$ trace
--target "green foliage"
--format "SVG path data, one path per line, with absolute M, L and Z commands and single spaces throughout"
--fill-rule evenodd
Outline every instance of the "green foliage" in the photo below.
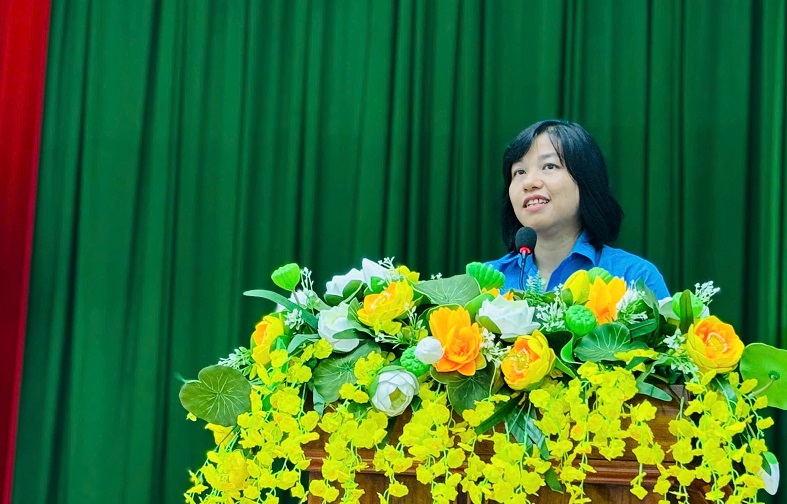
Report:
M 446 305 L 456 304 L 463 306 L 480 294 L 480 289 L 477 281 L 469 275 L 464 274 L 442 279 L 424 281 L 413 285 L 413 289 L 427 297 L 433 304 Z
M 746 346 L 740 361 L 740 373 L 746 379 L 756 379 L 762 395 L 767 396 L 769 405 L 780 409 L 787 409 L 787 350 L 781 349 L 762 343 L 753 343 Z
M 580 339 L 578 344 L 574 349 L 574 354 L 580 359 L 584 361 L 598 362 L 605 361 L 614 361 L 618 360 L 615 356 L 616 353 L 640 348 L 646 348 L 646 344 L 639 342 L 632 342 L 629 330 L 625 325 L 618 323 L 609 323 L 598 327 L 588 334 Z
M 187 381 L 182 387 L 179 393 L 179 398 L 184 408 L 195 416 L 207 422 L 228 427 L 236 425 L 238 415 L 247 411 L 251 408 L 250 396 L 251 386 L 247 378 L 239 371 L 233 368 L 221 365 L 213 365 L 203 368 L 198 374 L 198 380 Z
M 478 369 L 474 375 L 470 376 L 464 376 L 457 372 L 443 373 L 438 372 L 432 369 L 431 376 L 437 381 L 445 385 L 449 401 L 453 409 L 461 414 L 464 410 L 475 408 L 475 402 L 485 399 L 491 395 L 491 389 L 495 373 L 495 366 L 489 365 L 481 369 Z
M 244 291 L 243 296 L 264 298 L 278 304 L 291 311 L 295 310 L 299 311 L 304 322 L 316 330 L 317 326 L 317 318 L 312 314 L 307 312 L 300 306 L 279 294 L 268 290 L 261 289 L 257 290 Z
M 354 350 L 346 355 L 338 356 L 332 356 L 320 361 L 313 373 L 314 390 L 319 394 L 325 404 L 338 400 L 339 396 L 339 389 L 346 383 L 356 383 L 357 380 L 354 371 L 355 364 L 360 358 L 365 356 L 372 352 L 379 352 L 380 348 L 378 344 L 369 341 L 361 344 Z

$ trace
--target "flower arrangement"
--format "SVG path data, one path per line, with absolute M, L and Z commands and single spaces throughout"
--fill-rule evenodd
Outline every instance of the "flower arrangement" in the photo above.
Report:
M 628 283 L 599 268 L 577 272 L 552 292 L 544 292 L 540 280 L 531 278 L 525 290 L 502 293 L 503 275 L 485 264 L 471 262 L 463 275 L 420 281 L 420 275 L 387 259 L 378 263 L 364 259 L 362 268 L 331 279 L 322 298 L 315 291 L 310 271 L 291 263 L 276 270 L 271 278 L 289 297 L 264 289 L 244 293 L 277 302 L 278 310 L 263 317 L 252 334 L 249 348 L 241 347 L 182 386 L 180 397 L 192 420 L 206 420 L 216 445 L 201 468 L 191 474 L 193 486 L 184 493 L 187 503 L 277 503 L 282 491 L 304 501 L 309 494 L 330 502 L 357 502 L 362 494 L 354 475 L 366 467 L 358 452 L 362 449 L 374 449 L 373 468 L 389 477 L 389 486 L 379 496 L 380 502 L 407 495 L 409 489 L 396 476 L 414 469 L 419 482 L 430 486 L 433 502 L 448 503 L 465 491 L 471 501 L 528 502 L 541 491 L 565 491 L 574 503 L 589 502 L 583 486 L 588 473 L 595 471 L 587 458 L 594 451 L 610 461 L 621 457 L 629 445 L 641 466 L 630 492 L 643 499 L 645 469 L 659 471 L 652 493 L 688 503 L 687 489 L 696 480 L 704 481 L 709 502 L 755 502 L 760 488 L 773 493 L 778 482 L 778 462 L 768 450 L 762 433 L 774 422 L 762 413 L 765 406 L 787 408 L 783 373 L 787 373 L 787 352 L 760 343 L 744 346 L 733 327 L 710 315 L 708 307 L 718 289 L 710 282 L 659 301 L 641 281 Z M 668 423 L 675 442 L 665 447 L 655 440 L 650 426 L 661 400 L 679 403 L 679 414 Z M 311 463 L 302 448 L 322 436 L 327 439 L 320 478 L 304 483 L 300 475 Z M 492 443 L 494 455 L 485 459 L 476 453 L 477 443 Z M 407 420 L 398 439 L 389 437 L 398 417 Z

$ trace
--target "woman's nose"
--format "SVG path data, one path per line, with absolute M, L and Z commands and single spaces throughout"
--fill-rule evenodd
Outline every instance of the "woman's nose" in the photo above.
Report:
M 523 190 L 527 191 L 540 188 L 543 184 L 543 180 L 540 174 L 540 170 L 530 170 L 524 174 L 523 181 Z

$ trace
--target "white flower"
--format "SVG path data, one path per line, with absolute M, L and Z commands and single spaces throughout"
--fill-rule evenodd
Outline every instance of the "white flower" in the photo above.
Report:
M 353 281 L 357 281 L 364 282 L 364 273 L 357 269 L 353 268 L 347 274 L 334 276 L 331 281 L 327 282 L 326 287 L 326 295 L 334 295 L 339 297 L 343 297 L 343 290 Z
M 370 286 L 372 285 L 372 278 L 376 277 L 386 281 L 391 281 L 391 272 L 379 264 L 368 259 L 363 258 L 362 263 L 363 282 Z
M 341 303 L 335 307 L 320 312 L 318 320 L 318 334 L 330 344 L 334 350 L 345 352 L 349 352 L 359 345 L 359 338 L 338 339 L 334 337 L 337 333 L 354 328 L 348 320 L 348 311 L 349 307 L 346 303 Z
M 501 296 L 497 296 L 492 302 L 485 300 L 478 312 L 478 317 L 485 316 L 501 331 L 501 339 L 506 340 L 511 340 L 521 335 L 531 334 L 534 330 L 539 328 L 540 324 L 534 321 L 535 309 L 529 306 L 526 300 L 515 301 L 511 301 Z
M 435 363 L 441 359 L 444 353 L 444 350 L 439 340 L 431 336 L 429 336 L 418 342 L 414 353 L 415 357 L 421 361 L 422 363 L 430 365 Z
M 419 384 L 416 376 L 412 373 L 402 368 L 398 368 L 381 372 L 371 384 L 370 391 L 372 393 L 371 402 L 377 409 L 390 417 L 400 415 L 411 402 L 413 398 L 419 389 Z
M 768 462 L 770 467 L 768 472 L 761 468 L 758 475 L 763 481 L 765 486 L 764 487 L 765 491 L 771 495 L 775 495 L 778 489 L 780 478 L 780 472 L 778 460 L 776 458 L 771 452 L 765 452 L 763 455 Z

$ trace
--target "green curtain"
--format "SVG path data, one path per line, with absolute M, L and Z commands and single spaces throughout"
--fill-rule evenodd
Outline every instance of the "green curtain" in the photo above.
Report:
M 178 502 L 188 483 L 187 469 L 198 467 L 212 438 L 197 424 L 188 422 L 178 400 L 178 374 L 188 377 L 247 340 L 257 319 L 269 307 L 240 294 L 246 289 L 270 287 L 269 271 L 291 260 L 312 268 L 318 285 L 369 258 L 392 256 L 426 275 L 459 273 L 468 261 L 497 259 L 504 252 L 498 224 L 502 150 L 521 129 L 539 119 L 556 116 L 579 121 L 593 134 L 606 154 L 615 190 L 627 215 L 618 245 L 656 262 L 674 291 L 712 278 L 722 290 L 712 308 L 745 339 L 785 347 L 787 336 L 787 222 L 785 170 L 787 135 L 786 1 L 421 1 L 57 0 L 53 1 L 29 316 L 14 492 L 15 503 Z M 779 414 L 772 447 L 787 443 L 787 416 Z M 776 451 L 787 464 L 787 450 Z

